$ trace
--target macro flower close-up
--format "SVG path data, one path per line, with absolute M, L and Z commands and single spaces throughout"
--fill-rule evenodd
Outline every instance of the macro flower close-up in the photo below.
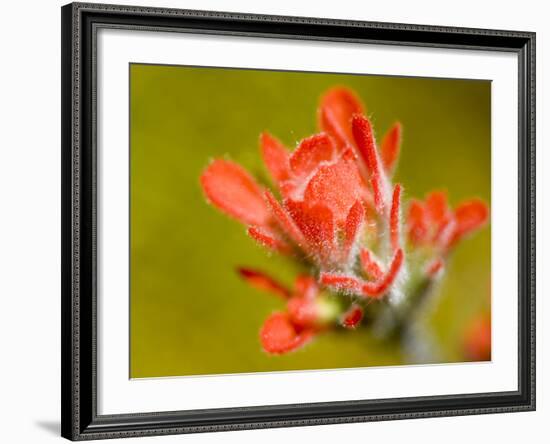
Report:
M 259 135 L 259 154 L 269 175 L 269 183 L 264 183 L 238 163 L 228 158 L 214 158 L 202 171 L 200 182 L 206 200 L 215 208 L 244 226 L 249 237 L 270 254 L 280 255 L 297 264 L 301 271 L 296 274 L 293 286 L 286 285 L 252 264 L 237 267 L 236 272 L 250 286 L 284 301 L 284 310 L 275 310 L 262 322 L 258 322 L 259 341 L 264 351 L 273 355 L 287 354 L 307 346 L 328 331 L 341 330 L 352 336 L 360 329 L 369 329 L 385 341 L 397 340 L 407 349 L 411 363 L 435 358 L 420 357 L 425 336 L 416 333 L 415 322 L 438 290 L 438 283 L 444 276 L 455 247 L 486 226 L 490 217 L 489 205 L 475 195 L 452 206 L 448 202 L 452 190 L 435 189 L 424 196 L 410 196 L 406 184 L 394 180 L 402 151 L 407 149 L 407 128 L 396 122 L 378 139 L 364 103 L 354 91 L 344 86 L 334 86 L 321 95 L 316 112 L 318 132 L 300 140 L 295 147 L 286 146 L 274 135 L 266 131 Z M 472 359 L 486 356 L 472 345 L 469 352 Z M 466 334 L 476 336 L 475 327 Z

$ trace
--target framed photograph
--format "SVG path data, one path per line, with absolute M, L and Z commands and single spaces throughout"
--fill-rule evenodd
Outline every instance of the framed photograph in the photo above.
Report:
M 535 33 L 107 5 L 74 3 L 62 7 L 62 436 L 75 440 L 522 411 L 535 409 Z

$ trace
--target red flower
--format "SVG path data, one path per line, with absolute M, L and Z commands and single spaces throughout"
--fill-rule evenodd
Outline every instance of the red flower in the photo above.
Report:
M 312 277 L 305 275 L 301 275 L 297 277 L 292 291 L 261 271 L 242 268 L 238 271 L 244 279 L 255 288 L 266 291 L 283 298 L 286 302 L 286 312 L 275 312 L 267 318 L 260 332 L 260 340 L 265 352 L 276 354 L 288 352 L 300 347 L 313 338 L 316 334 L 324 329 L 335 317 L 336 313 L 331 312 L 331 307 L 320 293 L 318 285 Z
M 444 258 L 451 248 L 464 238 L 486 224 L 489 218 L 489 210 L 486 204 L 478 199 L 472 199 L 461 202 L 454 211 L 449 207 L 446 194 L 441 191 L 435 191 L 428 194 L 424 202 L 417 200 L 412 200 L 409 205 L 407 220 L 407 232 L 410 243 L 415 247 L 427 247 L 432 249 L 434 258 L 426 265 L 426 274 L 433 276 L 437 275 L 444 266 Z
M 216 159 L 202 172 L 201 183 L 205 195 L 214 206 L 248 227 L 248 234 L 259 243 L 271 250 L 307 261 L 314 271 L 315 280 L 310 276 L 308 297 L 297 287 L 292 292 L 262 273 L 248 269 L 241 269 L 241 275 L 256 288 L 270 291 L 287 300 L 287 309 L 268 318 L 261 331 L 261 341 L 265 350 L 271 353 L 283 353 L 301 346 L 326 327 L 327 320 L 350 328 L 359 325 L 363 313 L 362 300 L 380 299 L 397 289 L 406 264 L 405 250 L 402 241 L 401 205 L 403 190 L 400 184 L 391 185 L 391 177 L 397 164 L 402 136 L 401 124 L 396 123 L 391 127 L 378 147 L 370 121 L 364 114 L 364 107 L 355 94 L 346 88 L 337 87 L 330 90 L 321 98 L 318 114 L 320 133 L 304 138 L 292 152 L 270 134 L 264 132 L 260 137 L 261 154 L 280 199 L 271 191 L 262 187 L 240 165 L 228 160 Z M 413 201 L 409 205 L 406 234 L 411 248 L 431 247 L 435 252 L 424 266 L 424 274 L 429 280 L 442 273 L 444 256 L 455 243 L 484 224 L 488 218 L 488 208 L 479 200 L 466 201 L 451 212 L 444 193 L 435 192 L 428 195 L 425 202 Z M 320 294 L 326 290 L 352 295 L 351 303 L 341 304 L 339 316 L 323 313 L 325 301 Z
M 366 220 L 365 209 L 374 207 L 380 217 L 391 219 L 392 245 L 397 252 L 399 227 L 398 217 L 401 188 L 398 184 L 395 189 L 396 196 L 394 200 L 386 196 L 389 184 L 376 147 L 370 123 L 366 117 L 357 114 L 363 107 L 353 93 L 341 88 L 337 88 L 328 92 L 321 101 L 320 122 L 326 131 L 302 140 L 294 151 L 290 152 L 272 136 L 266 133 L 261 136 L 261 149 L 265 164 L 283 197 L 281 203 L 269 190 L 264 190 L 239 166 L 227 160 L 216 159 L 202 175 L 201 182 L 206 195 L 215 206 L 249 226 L 249 235 L 266 247 L 285 253 L 299 249 L 322 270 L 345 271 L 354 261 Z M 392 170 L 395 163 L 400 130 L 392 129 L 384 144 L 388 168 Z M 386 285 L 376 287 L 378 292 L 387 289 L 398 272 L 385 279 Z M 390 217 L 390 203 L 394 210 Z M 393 263 L 400 264 L 402 259 Z
M 461 202 L 453 212 L 448 206 L 446 193 L 440 191 L 428 193 L 424 202 L 417 200 L 412 200 L 409 207 L 408 220 L 408 233 L 410 241 L 415 245 L 430 245 L 444 251 L 472 232 L 478 229 L 488 221 L 489 213 L 487 205 L 479 199 L 473 199 Z

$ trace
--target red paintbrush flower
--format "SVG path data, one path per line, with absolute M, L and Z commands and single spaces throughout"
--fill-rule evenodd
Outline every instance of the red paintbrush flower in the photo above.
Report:
M 293 290 L 290 290 L 262 271 L 240 268 L 239 273 L 251 286 L 271 293 L 286 300 L 286 311 L 274 313 L 267 318 L 260 332 L 260 340 L 265 352 L 277 354 L 292 351 L 308 342 L 318 333 L 324 329 L 338 316 L 339 307 L 320 293 L 320 290 L 316 282 L 310 275 L 299 275 L 296 279 Z
M 395 123 L 377 146 L 371 122 L 364 114 L 365 108 L 353 92 L 343 87 L 334 87 L 321 98 L 318 114 L 320 133 L 304 138 L 292 152 L 271 134 L 263 133 L 260 137 L 261 154 L 280 199 L 271 191 L 260 186 L 246 170 L 230 160 L 215 159 L 201 175 L 201 185 L 208 200 L 223 212 L 247 226 L 248 235 L 268 249 L 306 261 L 314 271 L 306 286 L 308 290 L 300 290 L 307 278 L 301 275 L 292 292 L 261 272 L 245 269 L 240 270 L 241 276 L 256 288 L 273 292 L 288 301 L 286 311 L 274 314 L 265 323 L 260 335 L 263 348 L 269 353 L 284 353 L 302 346 L 331 323 L 353 328 L 362 321 L 364 300 L 380 300 L 398 288 L 406 266 L 405 247 L 402 242 L 401 211 L 403 190 L 400 184 L 391 185 L 391 177 L 396 167 L 402 138 L 401 124 Z M 425 202 L 413 200 L 409 205 L 406 234 L 410 248 L 432 247 L 434 254 L 423 266 L 426 279 L 441 275 L 445 255 L 457 242 L 484 224 L 488 218 L 488 209 L 483 202 L 476 200 L 464 202 L 453 211 L 449 209 L 444 193 L 436 192 L 429 194 Z M 348 303 L 327 305 L 327 291 L 351 295 Z
M 444 266 L 444 258 L 452 247 L 456 245 L 459 241 L 485 225 L 489 218 L 489 210 L 486 204 L 479 199 L 472 199 L 461 202 L 454 210 L 449 207 L 446 194 L 441 191 L 434 191 L 427 195 L 425 201 L 412 200 L 409 205 L 407 220 L 407 230 L 408 238 L 413 247 L 419 248 L 426 247 L 432 250 L 432 258 L 426 266 L 426 273 L 431 276 L 438 275 Z
M 407 220 L 409 240 L 416 246 L 423 245 L 430 245 L 442 251 L 446 251 L 460 240 L 481 227 L 489 220 L 489 210 L 486 204 L 477 198 L 461 202 L 454 211 L 449 207 L 446 194 L 440 190 L 428 194 L 424 202 L 417 200 L 411 201 Z

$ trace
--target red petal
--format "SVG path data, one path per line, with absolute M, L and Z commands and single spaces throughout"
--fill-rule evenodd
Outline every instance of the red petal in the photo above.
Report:
M 426 198 L 426 207 L 427 215 L 433 224 L 439 227 L 447 222 L 450 216 L 449 206 L 448 205 L 446 193 L 442 191 L 435 191 L 428 194 Z
M 410 202 L 407 219 L 408 231 L 409 240 L 414 244 L 420 244 L 425 242 L 428 231 L 428 226 L 426 210 L 422 202 L 415 200 L 411 200 Z
M 260 137 L 260 141 L 262 156 L 265 164 L 272 177 L 277 183 L 281 181 L 289 179 L 289 153 L 282 143 L 274 137 L 265 131 Z
M 336 153 L 336 149 L 332 140 L 327 134 L 321 133 L 302 140 L 297 148 L 292 154 L 290 158 L 290 167 L 295 175 L 301 177 L 308 176 L 319 166 L 321 162 L 332 161 Z
M 381 265 L 374 255 L 369 249 L 366 248 L 361 250 L 360 255 L 361 264 L 364 271 L 367 275 L 377 281 L 382 278 L 384 273 Z
M 259 227 L 248 227 L 248 233 L 251 237 L 264 246 L 272 250 L 278 251 L 283 254 L 287 254 L 292 251 L 291 247 L 283 240 L 278 237 L 278 235 L 266 227 L 261 228 Z
M 370 121 L 364 116 L 360 115 L 355 115 L 352 120 L 352 127 L 353 133 L 359 152 L 366 164 L 371 176 L 370 178 L 371 186 L 373 191 L 375 204 L 377 211 L 381 214 L 385 205 L 387 184 L 387 180 L 381 167 L 381 163 L 376 149 L 376 145 Z
M 262 196 L 262 190 L 245 169 L 233 162 L 221 159 L 217 159 L 210 164 L 202 174 L 200 179 L 203 190 L 210 202 L 226 214 L 246 224 L 262 226 L 267 224 L 270 218 L 269 212 Z
M 291 240 L 303 249 L 308 250 L 308 246 L 305 237 L 292 219 L 290 215 L 269 191 L 265 191 L 265 197 L 273 215 L 280 227 Z
M 363 284 L 361 289 L 364 296 L 377 297 L 386 293 L 397 277 L 402 266 L 404 258 L 404 253 L 402 249 L 399 249 L 395 254 L 388 270 L 382 279 L 374 283 L 368 282 Z
M 314 337 L 314 331 L 310 329 L 303 330 L 298 332 L 296 328 L 291 321 L 288 314 L 279 312 L 273 314 L 267 318 L 260 331 L 260 340 L 264 350 L 268 353 L 275 354 L 283 354 L 294 350 L 302 346 Z
M 388 270 L 380 279 L 374 282 L 367 282 L 361 279 L 348 275 L 329 273 L 321 273 L 320 280 L 323 284 L 337 289 L 341 291 L 349 291 L 367 297 L 379 297 L 386 293 L 397 277 L 402 266 L 404 258 L 404 252 L 400 248 L 395 254 Z
M 303 202 L 295 202 L 288 199 L 287 207 L 294 221 L 307 240 L 308 248 L 313 248 L 320 258 L 324 260 L 328 259 L 335 247 L 335 225 L 332 211 L 324 205 L 318 204 L 310 206 Z
M 295 295 L 308 299 L 314 299 L 318 294 L 319 290 L 315 279 L 308 275 L 300 275 L 296 278 L 294 286 Z
M 354 304 L 350 308 L 344 315 L 342 321 L 342 325 L 346 328 L 352 329 L 357 327 L 360 323 L 363 317 L 363 309 L 359 306 Z
M 350 292 L 355 293 L 359 293 L 364 282 L 356 277 L 347 275 L 334 273 L 322 272 L 320 275 L 320 281 L 323 285 L 335 288 L 339 291 Z
M 381 144 L 381 156 L 384 167 L 387 173 L 391 175 L 395 168 L 399 155 L 400 150 L 402 129 L 401 124 L 397 121 L 385 135 Z
M 316 304 L 314 300 L 300 297 L 293 297 L 288 301 L 287 308 L 292 323 L 297 326 L 302 328 L 313 327 L 318 323 L 319 317 L 319 312 Z
M 460 203 L 455 210 L 455 219 L 457 224 L 452 242 L 455 242 L 460 239 L 481 227 L 488 221 L 489 215 L 489 210 L 486 204 L 479 199 L 474 199 Z
M 365 211 L 363 206 L 360 201 L 357 201 L 351 208 L 346 219 L 344 231 L 345 233 L 343 257 L 347 262 L 353 246 L 360 236 L 365 217 Z
M 347 217 L 348 213 L 357 200 L 360 200 L 363 194 L 363 183 L 356 165 L 352 160 L 342 156 L 335 164 L 321 166 L 306 187 L 304 194 L 304 201 L 310 206 L 317 204 L 321 204 L 327 206 L 333 213 L 336 222 L 339 227 L 343 226 Z
M 291 295 L 290 290 L 262 271 L 246 268 L 238 268 L 237 270 L 241 277 L 244 279 L 253 287 L 260 290 L 270 292 L 284 299 L 288 299 Z
M 400 184 L 395 184 L 392 200 L 392 205 L 390 215 L 390 237 L 392 250 L 395 251 L 400 247 L 400 215 L 401 193 L 402 188 Z
M 381 279 L 375 282 L 367 282 L 353 276 L 329 273 L 321 273 L 320 280 L 323 284 L 337 289 L 341 291 L 347 291 L 367 297 L 379 297 L 385 294 L 396 279 L 403 264 L 404 256 L 403 250 L 399 249 L 395 254 L 388 270 Z
M 319 124 L 321 129 L 334 137 L 340 147 L 353 144 L 353 139 L 351 129 L 351 119 L 354 114 L 360 114 L 364 112 L 362 104 L 356 95 L 348 89 L 341 87 L 335 87 L 326 92 L 321 101 L 319 111 Z

